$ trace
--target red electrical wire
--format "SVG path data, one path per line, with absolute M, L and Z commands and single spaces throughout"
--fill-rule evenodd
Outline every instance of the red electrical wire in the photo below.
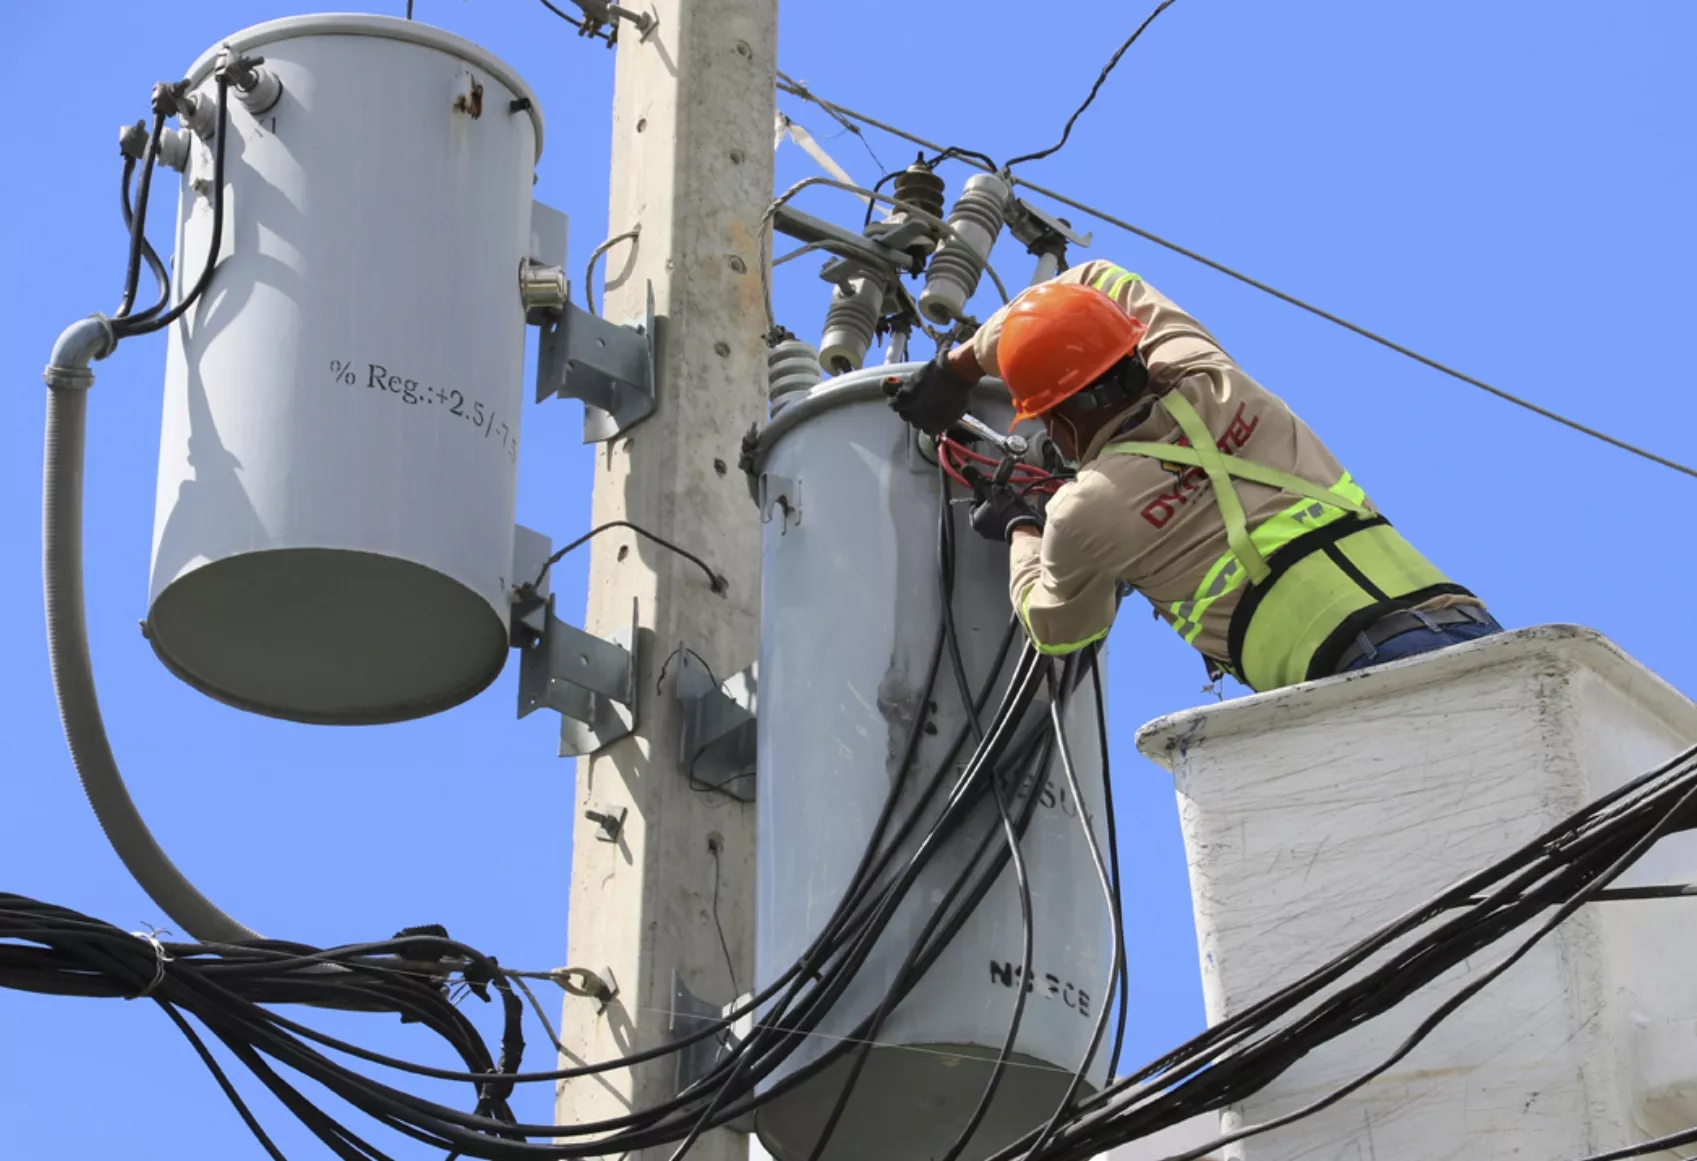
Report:
M 961 470 L 968 465 L 997 470 L 1003 465 L 1001 460 L 975 451 L 945 436 L 937 442 L 939 462 L 950 478 L 968 488 L 972 485 Z M 1020 462 L 1013 466 L 1008 482 L 1023 493 L 1038 492 L 1053 494 L 1066 480 L 1033 465 Z

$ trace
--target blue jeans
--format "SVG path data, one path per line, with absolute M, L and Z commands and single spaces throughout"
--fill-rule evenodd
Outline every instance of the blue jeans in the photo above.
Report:
M 1487 613 L 1483 613 L 1484 622 L 1467 622 L 1431 627 L 1421 627 L 1396 635 L 1374 646 L 1368 644 L 1363 655 L 1347 666 L 1343 672 L 1357 671 L 1404 658 L 1419 655 L 1501 632 L 1504 628 Z

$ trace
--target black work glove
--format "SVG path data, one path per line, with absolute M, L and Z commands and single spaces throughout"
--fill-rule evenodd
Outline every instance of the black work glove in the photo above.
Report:
M 1014 529 L 1024 526 L 1041 532 L 1043 525 L 1042 518 L 1031 502 L 1008 485 L 991 485 L 980 494 L 984 497 L 972 508 L 970 519 L 972 529 L 988 540 L 1006 543 L 1010 541 Z
M 956 373 L 947 361 L 946 351 L 940 351 L 934 359 L 905 377 L 888 379 L 886 387 L 892 408 L 902 419 L 930 436 L 938 436 L 961 419 L 967 409 L 973 384 Z

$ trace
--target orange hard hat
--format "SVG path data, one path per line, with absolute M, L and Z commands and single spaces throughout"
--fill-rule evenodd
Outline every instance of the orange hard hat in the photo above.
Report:
M 1134 353 L 1147 330 L 1144 324 L 1128 315 L 1107 293 L 1082 284 L 1049 282 L 1023 291 L 1009 307 L 999 339 L 997 362 L 1016 409 L 1015 423 L 1039 416 L 1093 383 L 1124 357 Z

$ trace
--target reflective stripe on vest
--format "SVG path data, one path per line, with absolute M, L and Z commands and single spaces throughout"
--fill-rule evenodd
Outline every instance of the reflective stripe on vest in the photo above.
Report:
M 1223 454 L 1192 404 L 1176 390 L 1158 398 L 1190 445 L 1132 441 L 1109 444 L 1100 455 L 1137 455 L 1204 470 L 1219 508 L 1230 550 L 1210 567 L 1191 599 L 1167 606 L 1172 625 L 1186 642 L 1195 643 L 1205 610 L 1248 580 L 1252 585 L 1232 619 L 1230 660 L 1237 676 L 1255 690 L 1273 689 L 1330 673 L 1328 666 L 1352 634 L 1385 613 L 1445 593 L 1469 594 L 1449 581 L 1382 519 L 1365 508 L 1365 494 L 1346 473 L 1328 489 L 1289 473 Z M 1304 497 L 1251 529 L 1231 480 L 1234 476 Z M 1284 585 L 1276 584 L 1288 572 L 1301 573 L 1300 579 Z
M 1205 575 L 1191 600 L 1172 602 L 1167 608 L 1173 627 L 1187 643 L 1194 643 L 1202 628 L 1201 620 L 1208 608 L 1221 598 L 1237 589 L 1249 575 L 1234 553 L 1228 552 L 1217 560 Z M 1263 558 L 1268 558 L 1303 534 L 1327 525 L 1347 514 L 1343 507 L 1304 498 L 1250 530 L 1250 537 Z M 1343 499 L 1358 505 L 1365 501 L 1365 494 L 1347 473 L 1330 490 Z
M 1116 299 L 1119 291 L 1132 282 L 1142 281 L 1139 275 L 1125 270 L 1117 266 L 1111 266 L 1088 284 Z
M 1452 583 L 1381 517 L 1366 521 L 1347 517 L 1298 540 L 1273 561 L 1274 571 L 1269 583 L 1252 585 L 1233 614 L 1229 635 L 1229 653 L 1242 679 L 1257 690 L 1272 689 L 1333 674 L 1337 658 L 1358 633 L 1390 612 L 1411 607 L 1442 594 L 1472 596 L 1466 589 Z

